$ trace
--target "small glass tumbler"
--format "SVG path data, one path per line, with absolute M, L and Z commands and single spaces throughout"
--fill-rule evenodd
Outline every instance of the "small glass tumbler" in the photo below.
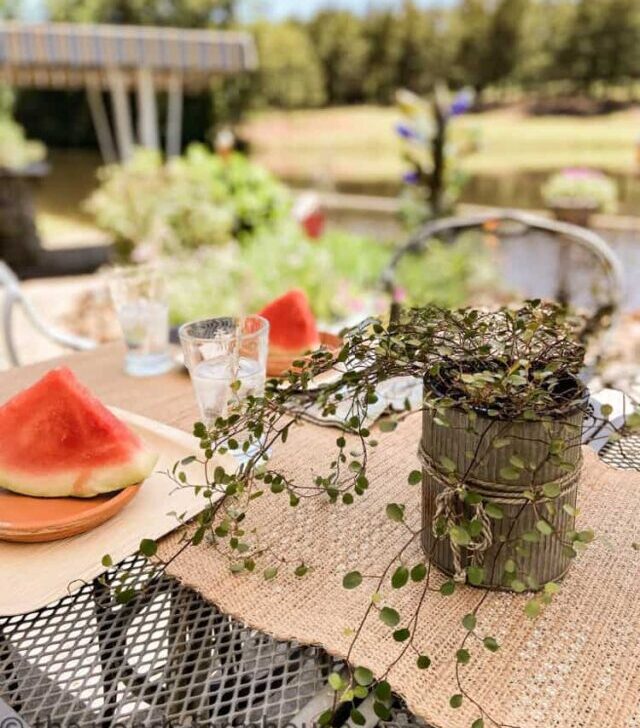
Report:
M 164 373 L 171 369 L 173 365 L 169 350 L 169 322 L 165 283 L 162 273 L 157 267 L 147 266 L 115 269 L 110 275 L 108 281 L 111 295 L 122 330 L 127 349 L 125 361 L 125 371 L 132 376 L 152 376 Z
M 203 422 L 210 427 L 219 416 L 227 416 L 233 405 L 239 403 L 249 396 L 262 396 L 264 389 L 268 349 L 269 322 L 256 314 L 244 317 L 225 317 L 206 319 L 185 324 L 179 328 L 179 335 L 184 354 L 185 365 L 189 371 Z M 232 388 L 234 382 L 240 383 Z

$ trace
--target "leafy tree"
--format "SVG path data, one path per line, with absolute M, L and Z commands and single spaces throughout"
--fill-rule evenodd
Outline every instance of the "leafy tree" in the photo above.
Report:
M 511 76 L 520 58 L 523 23 L 529 3 L 528 0 L 499 0 L 491 18 L 487 34 L 486 62 L 486 80 L 490 83 L 498 83 Z
M 488 52 L 488 43 L 491 24 L 491 17 L 486 0 L 462 0 L 455 13 L 454 24 L 454 32 L 456 40 L 456 49 L 454 63 L 454 71 L 456 79 L 459 83 L 471 85 L 479 92 L 486 86 L 489 80 L 486 63 Z
M 317 14 L 309 24 L 310 36 L 323 67 L 327 97 L 330 103 L 349 103 L 363 100 L 363 82 L 366 75 L 366 67 L 368 47 L 360 18 L 347 11 L 326 10 Z
M 260 61 L 256 79 L 256 98 L 263 103 L 286 108 L 291 108 L 322 105 L 325 101 L 324 82 L 322 68 L 306 30 L 293 22 L 274 24 L 262 22 L 254 26 Z
M 226 25 L 233 21 L 235 0 L 163 0 L 163 2 L 151 2 L 147 0 L 48 0 L 49 14 L 54 21 L 88 22 L 187 27 L 205 27 L 211 24 Z
M 519 58 L 513 73 L 515 80 L 530 86 L 558 78 L 566 74 L 566 70 L 559 62 L 560 51 L 566 47 L 568 37 L 572 30 L 574 10 L 571 4 L 554 0 L 535 0 L 529 3 L 523 16 Z M 549 28 L 553 28 L 553 33 L 549 33 Z
M 574 13 L 571 29 L 564 46 L 558 54 L 558 61 L 565 74 L 583 88 L 587 90 L 594 81 L 604 81 L 613 82 L 640 73 L 640 7 L 636 0 L 579 0 Z
M 364 31 L 369 47 L 364 86 L 367 99 L 379 103 L 389 103 L 400 84 L 397 77 L 399 61 L 402 54 L 402 31 L 397 14 L 390 10 L 376 10 L 370 12 L 365 19 Z
M 448 31 L 447 14 L 437 11 L 426 11 L 419 8 L 413 0 L 405 0 L 402 10 L 399 14 L 398 29 L 401 40 L 399 57 L 397 63 L 397 81 L 399 85 L 420 94 L 429 93 L 437 81 L 450 78 L 452 57 L 451 46 L 447 37 Z

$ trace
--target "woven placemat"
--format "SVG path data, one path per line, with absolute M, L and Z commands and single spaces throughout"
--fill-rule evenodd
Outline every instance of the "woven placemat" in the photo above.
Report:
M 502 649 L 490 654 L 479 642 L 470 645 L 471 662 L 461 668 L 464 686 L 497 720 L 511 726 L 557 728 L 630 728 L 640 726 L 640 554 L 631 544 L 640 539 L 640 474 L 610 469 L 587 449 L 579 498 L 580 528 L 594 527 L 598 538 L 572 566 L 559 596 L 535 622 L 522 615 L 526 596 L 492 592 L 478 612 L 478 632 L 496 637 Z M 229 572 L 228 562 L 209 547 L 188 548 L 169 568 L 170 573 L 239 620 L 279 638 L 320 645 L 333 655 L 345 657 L 351 641 L 344 629 L 356 627 L 372 596 L 366 585 L 348 592 L 340 583 L 345 572 L 356 568 L 365 573 L 378 573 L 409 536 L 406 530 L 385 518 L 385 505 L 392 501 L 406 503 L 407 521 L 418 528 L 420 517 L 420 488 L 406 485 L 408 472 L 417 467 L 416 449 L 420 433 L 420 418 L 411 418 L 383 438 L 370 459 L 368 492 L 352 506 L 333 506 L 318 499 L 304 500 L 293 510 L 282 495 L 266 495 L 253 502 L 247 518 L 247 529 L 257 527 L 279 553 L 285 553 L 291 562 L 303 561 L 314 568 L 304 578 L 284 574 L 272 581 L 264 581 L 260 573 L 235 576 Z M 465 586 L 448 597 L 429 592 L 416 631 L 415 646 L 433 660 L 429 670 L 416 670 L 414 654 L 408 654 L 394 665 L 388 679 L 413 712 L 435 726 L 467 728 L 480 713 L 466 701 L 459 710 L 449 707 L 449 697 L 457 691 L 454 679 L 454 654 L 464 633 L 460 619 L 476 605 L 481 592 Z M 277 452 L 272 463 L 300 481 L 325 468 L 334 451 L 336 432 L 305 424 Z M 380 677 L 402 649 L 375 613 L 367 621 L 351 661 L 368 667 Z M 383 601 L 410 617 L 421 589 L 408 586 L 400 590 L 385 589 Z M 178 535 L 165 539 L 160 552 L 165 558 L 176 552 Z M 410 566 L 424 558 L 417 542 L 404 555 Z

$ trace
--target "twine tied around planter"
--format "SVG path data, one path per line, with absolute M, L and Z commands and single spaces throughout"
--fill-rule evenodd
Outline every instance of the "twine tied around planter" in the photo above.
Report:
M 437 466 L 434 460 L 425 450 L 422 442 L 418 449 L 418 456 L 424 470 L 442 486 L 443 490 L 436 497 L 432 528 L 433 535 L 439 537 L 436 524 L 442 519 L 447 525 L 456 523 L 458 492 L 458 484 L 452 484 Z M 471 506 L 475 517 L 481 524 L 481 529 L 477 539 L 465 546 L 466 550 L 472 554 L 471 563 L 475 566 L 482 566 L 486 553 L 493 544 L 493 532 L 490 518 L 487 514 L 484 503 L 482 501 Z M 472 486 L 473 490 L 495 502 L 510 503 L 528 501 L 520 493 L 508 494 L 500 490 L 500 483 L 487 481 L 469 477 L 464 479 L 464 485 Z M 462 548 L 449 537 L 454 569 L 454 581 L 464 583 L 466 580 L 466 572 L 462 564 Z M 577 467 L 562 477 L 544 484 L 554 483 L 559 487 L 561 495 L 573 486 L 579 478 L 581 468 Z

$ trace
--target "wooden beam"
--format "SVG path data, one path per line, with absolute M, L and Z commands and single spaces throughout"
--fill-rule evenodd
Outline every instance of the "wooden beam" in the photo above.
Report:
M 132 155 L 134 144 L 134 140 L 127 87 L 126 86 L 124 75 L 117 69 L 110 69 L 107 74 L 112 100 L 116 134 L 118 145 L 119 156 L 122 161 L 129 159 Z
M 87 98 L 96 135 L 102 158 L 104 162 L 109 163 L 115 162 L 118 157 L 107 113 L 102 94 L 101 88 L 97 84 L 87 83 L 86 88 Z
M 139 68 L 137 72 L 137 101 L 138 123 L 138 137 L 142 145 L 149 148 L 155 149 L 159 149 L 159 142 L 158 119 L 154 84 L 152 72 L 146 68 Z
M 166 128 L 166 151 L 167 157 L 177 156 L 181 154 L 182 131 L 183 97 L 182 78 L 177 75 L 172 75 L 169 80 L 168 91 L 167 125 Z

